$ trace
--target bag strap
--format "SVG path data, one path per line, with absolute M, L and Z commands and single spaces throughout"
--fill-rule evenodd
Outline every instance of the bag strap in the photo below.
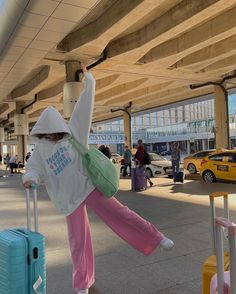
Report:
M 82 155 L 84 155 L 88 150 L 85 146 L 80 143 L 73 137 L 69 139 L 69 141 L 76 150 Z

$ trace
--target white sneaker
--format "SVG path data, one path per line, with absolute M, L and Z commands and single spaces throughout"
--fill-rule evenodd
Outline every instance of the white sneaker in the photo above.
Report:
M 80 290 L 76 293 L 79 294 L 88 294 L 89 293 L 89 289 L 83 289 L 81 290 Z
M 171 250 L 173 248 L 174 244 L 174 242 L 170 239 L 166 237 L 164 237 L 164 239 L 160 242 L 160 246 L 164 249 L 167 250 Z

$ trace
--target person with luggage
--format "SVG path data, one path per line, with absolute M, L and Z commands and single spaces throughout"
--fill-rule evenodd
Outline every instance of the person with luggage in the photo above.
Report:
M 125 177 L 127 174 L 128 176 L 127 169 L 129 166 L 129 177 L 131 174 L 131 166 L 132 154 L 130 150 L 126 144 L 124 154 L 124 165 L 123 176 Z
M 179 143 L 178 142 L 174 142 L 171 147 L 171 157 L 172 167 L 173 173 L 177 173 L 179 171 L 180 155 Z
M 5 168 L 5 172 L 7 172 L 8 168 L 10 168 L 10 163 L 9 163 L 11 156 L 9 154 L 8 152 L 5 158 L 5 162 L 6 166 Z
M 145 165 L 148 164 L 150 164 L 150 158 L 148 163 L 146 156 L 149 156 L 144 147 L 143 142 L 140 138 L 137 143 L 138 144 L 137 149 L 137 150 L 134 157 L 135 163 L 135 164 L 141 168 L 145 169 Z M 145 174 L 145 177 L 149 183 L 150 187 L 154 186 L 153 185 L 153 183 L 149 177 Z
M 184 182 L 184 172 L 182 171 L 180 171 L 180 151 L 179 144 L 178 142 L 174 142 L 171 147 L 171 159 L 172 165 L 173 179 L 175 183 L 178 182 Z
M 36 139 L 38 143 L 36 145 L 33 153 L 27 162 L 26 167 L 26 172 L 23 177 L 23 184 L 25 188 L 30 188 L 32 184 L 39 184 L 44 181 L 49 196 L 58 210 L 66 216 L 69 243 L 73 265 L 73 286 L 78 294 L 86 294 L 95 281 L 94 256 L 87 210 L 88 206 L 119 236 L 129 244 L 145 255 L 151 254 L 157 246 L 169 251 L 174 245 L 173 241 L 166 237 L 153 225 L 125 206 L 120 203 L 115 197 L 107 198 L 93 185 L 91 180 L 88 175 L 87 171 L 83 166 L 81 157 L 77 151 L 72 145 L 69 140 L 72 136 L 83 145 L 87 146 L 90 127 L 91 125 L 95 93 L 95 81 L 92 74 L 88 73 L 85 66 L 82 65 L 81 68 L 84 74 L 85 82 L 85 87 L 78 100 L 68 124 L 54 107 L 47 107 L 41 114 L 38 120 L 31 131 L 30 135 Z
M 180 160 L 180 150 L 178 142 L 174 142 L 172 145 L 171 152 L 171 158 L 173 174 L 179 172 Z

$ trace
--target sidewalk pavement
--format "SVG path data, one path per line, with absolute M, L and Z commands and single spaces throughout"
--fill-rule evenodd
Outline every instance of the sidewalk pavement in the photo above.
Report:
M 235 185 L 222 183 L 206 184 L 201 181 L 186 180 L 184 184 L 173 184 L 172 180 L 167 178 L 155 178 L 153 187 L 145 191 L 137 193 L 130 190 L 130 178 L 120 180 L 120 191 L 116 196 L 119 200 L 155 225 L 176 243 L 173 251 L 166 251 L 157 248 L 150 256 L 146 257 L 136 251 L 119 238 L 94 215 L 92 211 L 89 211 L 96 264 L 96 282 L 89 294 L 196 294 L 201 294 L 201 270 L 203 261 L 212 253 L 210 212 L 208 194 L 214 191 L 225 191 L 230 193 L 229 204 L 231 211 L 231 220 L 236 221 L 236 202 Z M 44 187 L 39 187 L 39 196 L 40 232 L 46 236 L 47 284 L 47 294 L 71 294 L 75 293 L 71 285 L 71 261 L 67 241 L 66 227 L 64 217 L 56 211 L 48 197 Z M 21 175 L 15 173 L 13 176 L 3 177 L 4 172 L 0 170 L 0 230 L 10 227 L 24 226 L 26 222 L 25 213 L 24 190 L 21 183 Z M 217 203 L 217 212 L 222 214 L 222 203 L 218 198 Z

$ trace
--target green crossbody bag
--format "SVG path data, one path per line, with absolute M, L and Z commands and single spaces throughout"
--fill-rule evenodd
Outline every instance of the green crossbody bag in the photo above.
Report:
M 111 197 L 116 194 L 119 188 L 119 176 L 114 164 L 105 156 L 102 152 L 95 148 L 88 149 L 74 138 L 68 139 L 72 145 L 78 152 L 82 158 L 83 165 L 86 169 L 94 186 L 104 194 L 107 198 Z

